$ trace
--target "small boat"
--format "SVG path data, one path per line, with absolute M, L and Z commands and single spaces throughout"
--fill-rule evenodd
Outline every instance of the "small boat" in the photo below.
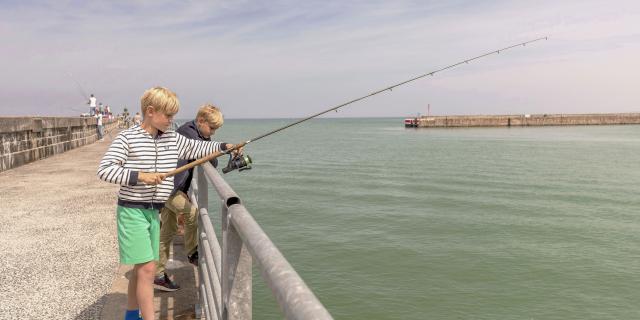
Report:
M 405 118 L 404 121 L 405 127 L 413 127 L 417 128 L 418 126 L 419 121 L 418 118 Z

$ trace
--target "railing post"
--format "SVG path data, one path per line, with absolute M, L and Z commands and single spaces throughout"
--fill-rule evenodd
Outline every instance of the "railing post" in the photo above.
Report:
M 212 292 L 206 290 L 208 286 L 204 283 L 208 277 L 205 276 L 201 266 L 204 264 L 199 261 L 198 274 L 198 279 L 200 283 L 200 288 L 199 293 L 203 296 L 200 300 L 205 309 L 205 315 L 207 319 L 218 319 L 215 314 L 215 305 L 209 302 L 212 297 L 208 296 Z M 198 208 L 209 208 L 209 191 L 207 185 L 207 178 L 206 178 L 202 167 L 197 167 L 195 170 L 196 175 L 195 180 L 196 184 L 194 190 L 197 194 Z M 197 260 L 204 260 L 203 241 L 207 241 L 198 233 L 198 250 L 200 250 L 200 258 Z M 198 229 L 200 229 L 202 225 L 202 217 L 200 214 L 200 210 L 198 210 Z
M 206 301 L 206 295 L 201 268 L 197 267 L 198 283 L 198 288 L 197 292 L 199 297 L 198 302 L 195 306 L 195 310 L 196 318 L 201 319 L 204 312 L 205 319 L 210 319 L 208 304 Z M 198 234 L 198 248 L 202 248 L 202 238 L 200 234 Z M 193 185 L 197 184 L 197 178 L 191 181 Z M 201 218 L 198 214 L 198 226 L 201 222 Z M 198 265 L 202 264 L 201 263 L 201 258 L 199 258 Z M 196 188 L 192 188 L 192 192 L 193 190 Z
M 243 243 L 238 233 L 228 218 L 228 208 L 224 200 L 221 209 L 221 214 L 222 234 L 223 238 L 222 245 L 222 279 L 223 307 L 222 320 L 250 320 L 252 317 L 252 260 L 251 255 Z
M 204 268 L 199 267 L 199 281 L 204 284 L 201 288 L 200 292 L 204 295 L 202 300 L 207 312 L 207 319 L 218 319 L 215 312 L 216 308 L 215 304 L 212 303 L 214 298 L 213 287 L 210 288 L 210 290 L 206 290 L 208 286 L 203 282 L 207 281 L 211 281 L 210 277 L 204 273 L 208 271 L 202 269 Z M 197 177 L 197 196 L 198 208 L 208 208 L 208 192 L 207 181 L 205 175 L 204 170 L 200 165 L 195 169 Z M 208 240 L 202 237 L 202 233 L 198 235 L 200 255 L 199 260 L 204 261 L 206 253 L 202 250 L 204 250 L 203 242 Z M 202 217 L 200 214 L 200 210 L 198 210 L 198 218 L 199 226 L 202 226 Z M 206 264 L 199 262 L 200 266 L 201 266 Z
M 208 208 L 208 194 L 207 181 L 202 167 L 198 165 L 197 170 L 197 189 L 198 195 L 197 193 L 198 208 Z

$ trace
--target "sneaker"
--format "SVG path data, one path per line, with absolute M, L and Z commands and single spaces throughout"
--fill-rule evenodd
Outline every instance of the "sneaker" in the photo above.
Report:
M 188 256 L 188 259 L 190 263 L 196 266 L 198 266 L 198 263 L 199 257 L 197 249 L 194 253 Z
M 177 291 L 180 287 L 168 277 L 166 273 L 162 276 L 154 278 L 154 288 L 158 290 L 169 292 Z

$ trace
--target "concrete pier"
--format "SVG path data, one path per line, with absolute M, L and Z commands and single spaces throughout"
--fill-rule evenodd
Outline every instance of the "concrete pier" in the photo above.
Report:
M 108 134 L 103 141 L 99 141 L 0 173 L 0 253 L 0 319 L 122 319 L 126 302 L 127 278 L 130 267 L 119 265 L 115 214 L 118 185 L 105 183 L 96 177 L 97 165 L 112 141 Z M 196 293 L 194 267 L 187 263 L 178 237 L 178 243 L 173 249 L 176 258 L 167 264 L 169 274 L 174 275 L 182 289 L 173 293 L 156 292 L 155 302 L 157 319 L 191 319 Z
M 49 157 L 82 146 L 95 142 L 97 139 L 96 118 L 62 117 L 0 117 L 0 172 L 31 162 Z M 118 125 L 115 121 L 104 120 L 105 130 L 110 131 Z
M 554 126 L 577 125 L 609 125 L 632 124 L 640 124 L 640 113 L 604 113 L 602 114 L 543 114 L 501 115 L 465 115 L 443 116 L 424 116 L 417 118 L 410 118 L 406 120 L 412 120 L 413 127 L 417 122 L 417 127 L 426 128 L 451 127 L 500 127 L 533 126 Z

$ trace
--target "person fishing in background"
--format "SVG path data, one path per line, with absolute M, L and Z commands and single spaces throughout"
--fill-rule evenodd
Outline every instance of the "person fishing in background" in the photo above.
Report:
M 90 116 L 94 116 L 96 112 L 96 106 L 97 100 L 94 95 L 95 94 L 91 94 L 88 102 L 86 103 L 90 105 L 90 109 L 89 112 Z
M 98 140 L 102 141 L 104 137 L 103 115 L 101 111 L 99 111 L 95 113 L 96 122 L 97 136 Z

